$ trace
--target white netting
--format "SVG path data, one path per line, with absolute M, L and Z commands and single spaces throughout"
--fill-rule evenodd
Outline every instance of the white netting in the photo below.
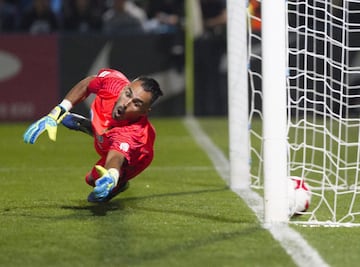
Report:
M 313 194 L 310 209 L 302 215 L 292 219 L 297 222 L 336 225 L 360 225 L 360 196 L 359 171 L 360 153 L 359 149 L 360 139 L 360 121 L 359 117 L 360 99 L 360 1 L 308 1 L 287 0 L 288 17 L 288 77 L 287 81 L 288 101 L 288 122 L 289 176 L 304 177 L 312 188 Z M 261 34 L 253 27 L 249 27 L 249 84 L 252 96 L 250 109 L 251 141 L 251 153 L 252 163 L 251 167 L 252 187 L 261 188 L 263 183 L 261 125 L 262 118 L 261 111 L 262 94 L 261 83 Z M 254 12 L 254 8 L 249 8 L 249 26 L 254 20 L 259 21 L 259 13 Z M 259 5 L 259 1 L 250 1 L 250 6 Z

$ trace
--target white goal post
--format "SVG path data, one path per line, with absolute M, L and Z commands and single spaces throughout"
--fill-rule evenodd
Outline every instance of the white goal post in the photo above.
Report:
M 228 67 L 229 89 L 229 116 L 230 186 L 235 189 L 249 186 L 263 193 L 265 205 L 265 223 L 284 222 L 308 225 L 349 226 L 360 226 L 360 45 L 360 2 L 353 0 L 333 1 L 329 0 L 283 1 L 237 0 L 227 0 L 228 8 Z M 312 195 L 310 207 L 295 217 L 288 218 L 287 181 L 294 176 L 302 178 L 310 185 Z M 253 21 L 261 24 L 261 31 L 253 27 Z M 255 7 L 261 8 L 261 12 L 254 11 Z

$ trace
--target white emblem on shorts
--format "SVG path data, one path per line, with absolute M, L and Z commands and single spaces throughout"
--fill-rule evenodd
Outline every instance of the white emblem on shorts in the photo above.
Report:
M 127 143 L 121 143 L 119 147 L 120 149 L 121 150 L 125 152 L 127 152 L 129 149 L 129 144 Z

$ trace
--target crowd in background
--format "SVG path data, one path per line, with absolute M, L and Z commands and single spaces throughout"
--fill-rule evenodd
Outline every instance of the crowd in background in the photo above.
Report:
M 59 32 L 94 33 L 100 32 L 104 33 L 145 32 L 153 32 L 158 33 L 175 32 L 184 28 L 184 23 L 185 17 L 184 6 L 185 0 L 0 0 L 0 33 L 25 32 L 35 34 Z M 226 7 L 226 0 L 198 0 L 202 14 L 204 28 L 215 28 L 226 23 L 226 18 L 223 13 Z
M 179 73 L 183 73 L 185 42 L 184 38 L 185 22 L 185 0 L 0 0 L 0 34 L 26 33 L 35 35 L 51 33 L 72 34 L 104 34 L 112 37 L 118 34 L 139 33 L 161 34 L 166 33 L 172 34 L 170 49 L 171 57 L 169 61 L 173 62 L 176 69 Z M 196 75 L 195 84 L 196 89 L 195 100 L 201 102 L 194 111 L 198 114 L 213 114 L 226 113 L 226 69 L 225 65 L 226 43 L 226 25 L 227 19 L 226 0 L 190 0 L 189 4 L 193 19 L 192 25 L 195 39 L 194 46 L 194 62 Z
M 0 32 L 4 33 L 19 32 L 26 32 L 34 34 L 49 33 L 62 31 L 67 32 L 87 33 L 98 32 L 108 33 L 127 32 L 171 32 L 176 31 L 183 25 L 184 11 L 184 0 L 0 0 Z

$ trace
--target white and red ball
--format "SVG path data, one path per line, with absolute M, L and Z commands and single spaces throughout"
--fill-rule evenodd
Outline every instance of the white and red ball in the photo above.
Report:
M 288 188 L 289 208 L 289 215 L 291 216 L 304 212 L 309 208 L 311 201 L 311 194 L 312 196 L 311 190 L 309 186 L 304 180 L 304 179 L 296 177 L 290 177 L 288 184 Z

